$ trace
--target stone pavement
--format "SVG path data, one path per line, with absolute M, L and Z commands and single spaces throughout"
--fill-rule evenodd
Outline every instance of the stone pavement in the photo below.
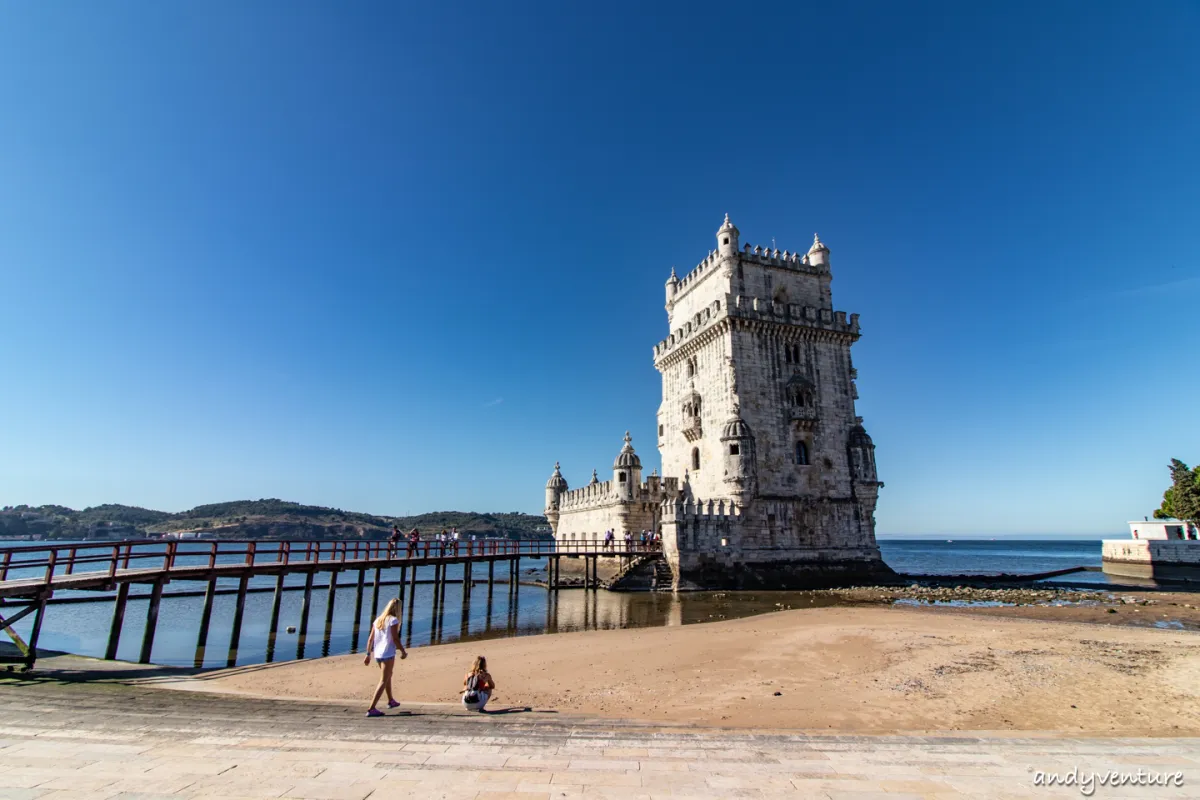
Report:
M 1153 770 L 1163 773 L 1184 772 L 1182 787 L 1095 787 L 1094 797 L 1200 797 L 1200 739 L 1091 739 L 995 735 L 863 736 L 755 732 L 618 722 L 499 707 L 501 714 L 471 715 L 448 706 L 406 707 L 409 713 L 368 720 L 360 708 L 174 691 L 118 680 L 66 680 L 52 675 L 27 678 L 0 676 L 0 800 L 174 800 L 210 798 L 305 798 L 313 800 L 387 800 L 391 798 L 691 798 L 930 798 L 1081 797 L 1080 789 L 1035 787 L 1033 770 L 1060 773 Z

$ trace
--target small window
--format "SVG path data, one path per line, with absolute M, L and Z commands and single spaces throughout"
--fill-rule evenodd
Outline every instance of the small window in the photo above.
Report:
M 700 454 L 698 448 L 693 448 L 692 455 L 692 469 L 697 471 L 700 467 Z
M 664 435 L 664 427 L 661 423 L 658 427 L 658 434 L 660 437 Z
M 626 481 L 626 473 L 622 472 L 621 471 L 618 475 L 619 481 L 621 483 L 625 483 Z
M 728 245 L 729 243 L 729 239 L 728 237 L 724 237 L 723 239 L 723 243 L 724 245 Z
M 735 456 L 740 454 L 740 446 L 736 443 L 731 443 L 729 446 L 729 450 L 730 454 Z
M 809 465 L 809 457 L 807 445 L 804 441 L 797 441 L 795 447 L 795 463 L 798 465 Z

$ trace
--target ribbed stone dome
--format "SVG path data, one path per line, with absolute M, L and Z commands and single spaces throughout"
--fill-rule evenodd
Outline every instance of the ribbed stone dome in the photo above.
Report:
M 851 429 L 849 437 L 849 441 L 852 446 L 862 446 L 873 447 L 873 442 L 871 438 L 866 432 L 864 427 L 860 424 Z
M 636 455 L 631 443 L 631 437 L 628 431 L 625 433 L 624 445 L 614 462 L 614 468 L 639 469 L 641 468 L 640 458 Z
M 557 461 L 553 473 L 546 485 L 546 489 L 554 489 L 564 491 L 568 490 L 568 485 L 564 477 L 561 475 L 559 463 Z
M 726 421 L 723 431 L 722 439 L 744 439 L 753 438 L 752 431 L 746 422 L 738 416 Z

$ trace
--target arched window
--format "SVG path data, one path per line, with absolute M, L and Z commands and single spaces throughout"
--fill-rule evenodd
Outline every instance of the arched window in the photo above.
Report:
M 797 441 L 795 445 L 795 463 L 798 465 L 809 465 L 809 455 L 806 442 L 802 441 Z
M 692 453 L 692 469 L 697 471 L 700 467 L 700 454 L 698 448 L 693 448 Z
M 661 423 L 658 427 L 658 434 L 660 437 L 664 435 L 664 427 Z

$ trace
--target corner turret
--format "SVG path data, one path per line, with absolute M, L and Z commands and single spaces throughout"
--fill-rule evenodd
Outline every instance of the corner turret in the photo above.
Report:
M 553 531 L 556 531 L 559 517 L 559 509 L 561 496 L 569 490 L 567 482 L 560 472 L 560 465 L 556 461 L 553 473 L 546 485 L 546 498 L 545 515 Z
M 754 436 L 749 426 L 741 417 L 737 405 L 734 405 L 734 416 L 725 423 L 721 438 L 722 455 L 724 470 L 723 480 L 727 494 L 740 503 L 744 503 L 755 496 L 757 490 L 756 481 L 756 445 Z
M 827 271 L 830 266 L 829 256 L 830 252 L 828 248 L 821 242 L 818 235 L 814 232 L 814 241 L 807 254 L 806 259 L 809 265 L 820 268 Z
M 677 294 L 680 281 L 676 274 L 674 266 L 672 266 L 670 277 L 666 282 L 665 287 L 667 309 L 669 310 L 673 304 L 676 293 Z
M 727 213 L 724 221 L 717 233 L 718 253 L 721 256 L 736 256 L 739 245 L 739 230 L 731 222 Z
M 624 445 L 614 462 L 613 468 L 614 472 L 613 485 L 617 495 L 621 500 L 632 501 L 637 487 L 641 485 L 641 466 L 640 459 L 632 447 L 630 434 L 627 430 L 624 440 Z

